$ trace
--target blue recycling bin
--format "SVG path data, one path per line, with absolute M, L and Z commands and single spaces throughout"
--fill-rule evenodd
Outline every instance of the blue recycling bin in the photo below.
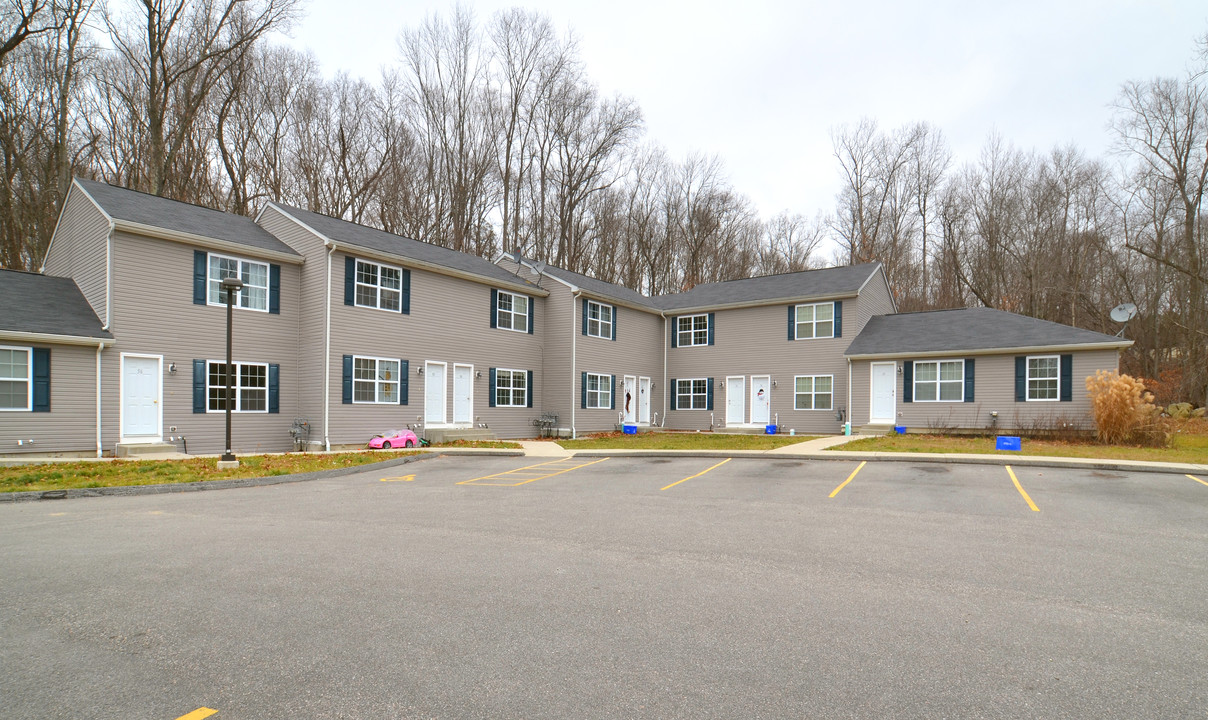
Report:
M 996 450 L 1011 451 L 1021 451 L 1021 438 L 1018 436 L 996 436 Z
M 765 426 L 765 433 L 769 435 L 775 435 L 778 430 L 778 426 L 774 424 L 770 424 Z
M 623 424 L 623 433 L 631 435 L 636 434 L 637 430 L 637 426 L 630 424 Z
M 906 426 L 894 426 L 894 432 L 899 435 L 905 435 L 907 430 Z

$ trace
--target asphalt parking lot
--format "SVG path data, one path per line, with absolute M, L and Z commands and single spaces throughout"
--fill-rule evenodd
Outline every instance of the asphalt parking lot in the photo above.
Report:
M 375 472 L 300 483 L 208 492 L 0 504 L 0 713 L 6 718 L 692 718 L 1204 718 L 1208 704 L 1208 477 L 1004 466 L 711 458 L 453 458 L 449 456 Z

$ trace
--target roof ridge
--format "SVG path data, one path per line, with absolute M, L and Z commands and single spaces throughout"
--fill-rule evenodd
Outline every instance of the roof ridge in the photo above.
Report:
M 218 213 L 224 215 L 249 221 L 254 223 L 254 218 L 250 216 L 201 204 L 189 202 L 166 196 L 156 195 L 149 192 L 114 184 L 101 180 L 76 176 L 74 180 L 94 183 L 125 192 L 138 194 L 156 200 L 165 201 Z
M 739 278 L 733 278 L 728 280 L 712 281 L 698 284 L 687 290 L 683 290 L 673 293 L 666 293 L 662 295 L 676 295 L 690 292 L 700 287 L 725 284 L 727 283 L 756 280 L 793 275 L 799 275 L 827 271 L 870 266 L 880 266 L 879 261 L 850 265 L 837 265 L 820 268 L 813 268 L 805 270 L 776 273 Z

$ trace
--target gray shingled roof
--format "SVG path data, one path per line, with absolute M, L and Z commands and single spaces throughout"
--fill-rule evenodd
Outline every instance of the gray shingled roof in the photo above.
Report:
M 35 333 L 105 339 L 112 339 L 113 335 L 102 329 L 102 324 L 73 279 L 11 270 L 0 270 L 0 306 L 6 310 L 0 314 L 0 331 Z
M 879 266 L 879 262 L 862 264 L 702 284 L 686 292 L 653 297 L 650 302 L 656 307 L 666 310 L 697 309 L 764 301 L 854 296 Z
M 873 316 L 846 350 L 846 356 L 881 355 L 904 355 L 927 352 L 965 352 L 1001 349 L 1068 346 L 1115 343 L 1125 346 L 1131 342 L 1105 334 L 989 308 L 967 308 L 961 309 Z
M 259 226 L 250 218 L 114 186 L 97 181 L 77 178 L 77 182 L 112 218 L 168 230 L 187 233 L 246 246 L 250 248 L 300 256 L 297 252 Z
M 518 285 L 529 284 L 526 280 L 498 266 L 484 258 L 393 234 L 384 231 L 277 203 L 276 206 L 329 239 L 334 241 L 480 276 L 486 279 Z
M 573 285 L 597 297 L 618 301 L 657 311 L 650 298 L 638 292 L 624 286 L 596 279 L 592 277 L 557 267 L 547 265 L 542 274 L 557 278 Z

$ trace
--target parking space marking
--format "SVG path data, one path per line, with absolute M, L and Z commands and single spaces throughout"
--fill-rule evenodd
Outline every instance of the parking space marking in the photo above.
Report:
M 685 481 L 699 477 L 728 462 L 732 459 L 727 457 L 726 459 L 710 467 L 703 471 L 670 484 L 660 489 L 660 491 L 664 491 L 673 487 Z
M 1039 512 L 1039 508 L 1035 504 L 1023 488 L 1017 478 L 1010 466 L 1004 466 L 1018 491 L 1030 507 L 1032 511 Z
M 583 462 L 570 457 L 529 466 L 459 482 L 458 485 L 473 484 L 485 486 L 498 486 L 513 487 L 548 478 L 608 460 L 607 457 L 587 462 Z M 520 482 L 504 483 L 490 483 L 481 481 L 501 478 L 514 479 L 524 478 Z M 569 467 L 562 467 L 568 463 L 577 463 Z
M 1208 487 L 1208 482 L 1196 477 L 1189 474 L 1185 476 L 1187 477 Z
M 176 719 L 179 720 L 201 720 L 217 713 L 218 711 L 210 708 L 202 707 Z
M 410 474 L 410 475 L 391 477 L 381 478 L 380 481 L 383 482 L 398 482 L 396 481 L 410 482 L 415 480 L 415 474 Z
M 862 461 L 847 478 L 846 480 L 832 491 L 828 497 L 833 498 L 849 483 L 853 480 L 863 467 L 866 465 L 867 461 Z

